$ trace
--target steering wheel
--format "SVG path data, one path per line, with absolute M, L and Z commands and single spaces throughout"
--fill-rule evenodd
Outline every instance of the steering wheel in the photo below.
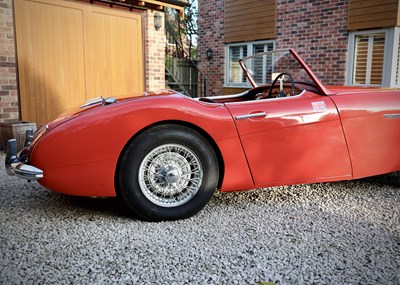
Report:
M 291 80 L 292 94 L 289 96 L 294 96 L 295 92 L 294 81 L 292 77 L 289 73 L 283 72 L 282 72 L 275 78 L 270 88 L 268 93 L 268 97 L 267 98 L 271 97 L 272 93 L 273 88 L 274 90 L 275 85 L 279 78 L 286 75 Z M 279 97 L 286 97 L 286 94 L 285 96 L 284 91 L 281 84 L 280 87 Z

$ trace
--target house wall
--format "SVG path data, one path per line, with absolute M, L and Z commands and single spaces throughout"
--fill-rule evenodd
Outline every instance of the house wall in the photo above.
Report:
M 203 72 L 207 79 L 207 96 L 219 95 L 223 94 L 225 50 L 224 45 L 224 1 L 218 0 L 198 0 L 198 25 L 199 29 L 198 42 L 198 55 L 199 69 Z M 209 60 L 206 55 L 207 48 L 211 48 L 213 52 L 213 58 Z
M 276 36 L 263 40 L 275 40 L 276 49 L 294 48 L 305 60 L 324 84 L 331 85 L 345 84 L 346 70 L 346 61 L 348 41 L 347 21 L 348 7 L 348 0 L 305 0 L 301 1 L 289 0 L 276 0 Z M 199 67 L 208 79 L 208 96 L 223 94 L 229 94 L 244 91 L 239 88 L 224 88 L 225 53 L 224 44 L 224 0 L 198 0 L 199 12 L 198 22 L 199 30 Z M 214 50 L 214 56 L 212 60 L 206 59 L 206 50 L 210 47 Z M 245 41 L 252 41 L 247 37 Z M 261 40 L 257 38 L 252 40 Z
M 327 85 L 344 85 L 346 76 L 346 63 L 348 43 L 348 32 L 347 30 L 348 0 L 333 0 L 329 1 L 315 0 L 298 1 L 292 0 L 277 0 L 276 35 L 276 49 L 294 48 L 302 57 L 322 82 Z
M 154 26 L 154 16 L 156 12 L 148 9 L 145 13 L 143 22 L 146 30 L 145 35 L 144 43 L 145 55 L 145 74 L 146 82 L 145 89 L 148 90 L 153 91 L 161 89 L 165 89 L 165 51 L 166 43 L 165 28 L 163 25 L 157 32 Z M 164 13 L 158 12 L 162 17 L 162 23 L 164 23 Z
M 17 79 L 16 70 L 16 58 L 14 34 L 14 23 L 12 5 L 12 0 L 0 0 L 0 75 L 0 122 L 6 122 L 15 120 L 19 118 L 18 107 Z

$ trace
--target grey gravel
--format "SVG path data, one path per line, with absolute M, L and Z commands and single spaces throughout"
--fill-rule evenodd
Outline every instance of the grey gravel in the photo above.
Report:
M 269 281 L 275 284 L 400 284 L 400 173 L 395 173 L 354 181 L 268 188 L 238 193 L 216 193 L 202 212 L 189 219 L 171 222 L 149 223 L 132 218 L 116 199 L 95 199 L 67 196 L 51 192 L 36 183 L 27 183 L 15 177 L 6 176 L 4 169 L 4 153 L 0 156 L 0 284 L 256 284 Z

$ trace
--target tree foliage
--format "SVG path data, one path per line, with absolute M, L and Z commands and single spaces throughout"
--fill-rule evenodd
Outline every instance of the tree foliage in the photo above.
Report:
M 198 36 L 197 19 L 198 15 L 197 0 L 188 0 L 188 5 L 184 9 L 184 15 L 179 15 L 178 11 L 168 8 L 166 10 L 165 25 L 167 32 L 171 38 L 168 39 L 169 42 L 177 45 L 177 48 L 182 49 L 178 52 L 186 54 L 189 59 L 195 60 L 197 57 L 197 40 Z

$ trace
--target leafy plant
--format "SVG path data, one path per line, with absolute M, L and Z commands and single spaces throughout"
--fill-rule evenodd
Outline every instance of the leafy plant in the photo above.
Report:
M 198 34 L 197 21 L 198 13 L 197 0 L 188 0 L 188 5 L 184 9 L 184 14 L 182 15 L 175 10 L 166 7 L 165 14 L 165 24 L 167 31 L 179 44 L 182 53 L 188 54 L 189 59 L 195 60 L 197 57 L 197 40 Z

